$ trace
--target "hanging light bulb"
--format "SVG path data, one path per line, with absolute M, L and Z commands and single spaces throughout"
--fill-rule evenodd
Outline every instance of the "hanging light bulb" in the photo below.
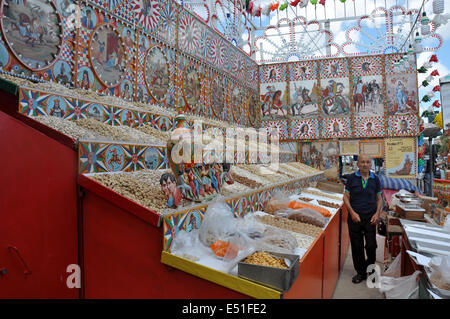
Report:
M 433 8 L 433 13 L 436 14 L 442 14 L 444 11 L 444 0 L 433 0 L 433 4 L 432 2 Z
M 409 63 L 412 65 L 413 64 L 415 59 L 414 54 L 415 51 L 414 50 L 412 47 L 412 45 L 410 44 L 407 52 Z
M 394 68 L 393 66 L 394 73 L 400 73 L 399 67 L 399 63 L 397 59 L 394 63 Z
M 403 61 L 403 65 L 405 70 L 409 69 L 410 68 L 410 64 L 408 55 L 404 55 L 402 59 Z
M 421 33 L 422 35 L 426 35 L 430 34 L 431 29 L 430 24 L 430 19 L 427 17 L 426 12 L 423 12 L 422 18 L 421 21 Z
M 423 52 L 422 42 L 422 38 L 420 37 L 419 32 L 416 32 L 415 41 L 415 49 L 416 53 L 420 53 Z
M 404 62 L 402 58 L 401 57 L 398 61 L 399 69 L 400 72 L 403 72 L 404 70 Z

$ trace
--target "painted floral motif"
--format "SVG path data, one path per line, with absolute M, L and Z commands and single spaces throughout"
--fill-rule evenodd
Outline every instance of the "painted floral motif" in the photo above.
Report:
M 225 60 L 225 48 L 221 40 L 218 37 L 210 41 L 209 50 L 209 55 L 213 63 L 217 66 L 221 66 L 224 64 Z
M 138 23 L 144 26 L 148 31 L 153 32 L 158 28 L 161 20 L 161 6 L 159 0 L 132 0 L 132 8 L 135 13 L 135 17 Z
M 200 41 L 201 31 L 200 27 L 194 18 L 187 13 L 179 22 L 179 43 L 182 48 L 189 52 L 196 52 L 200 47 Z
M 163 22 L 163 29 L 164 27 L 163 36 L 169 43 L 175 43 L 176 39 L 176 11 L 173 7 L 171 1 L 168 1 L 167 5 L 164 6 L 160 12 L 161 18 Z

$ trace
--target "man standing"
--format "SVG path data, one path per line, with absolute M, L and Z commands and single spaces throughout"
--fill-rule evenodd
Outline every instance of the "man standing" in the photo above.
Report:
M 380 180 L 375 174 L 370 171 L 372 162 L 370 157 L 366 155 L 359 155 L 357 165 L 359 169 L 356 173 L 349 175 L 347 180 L 344 197 L 344 202 L 349 212 L 348 221 L 351 248 L 354 267 L 357 273 L 352 279 L 353 284 L 359 283 L 367 279 L 367 267 L 372 264 L 375 264 L 376 258 L 376 227 L 382 207 Z M 365 253 L 364 250 L 364 239 L 365 241 Z M 365 254 L 368 256 L 366 261 Z

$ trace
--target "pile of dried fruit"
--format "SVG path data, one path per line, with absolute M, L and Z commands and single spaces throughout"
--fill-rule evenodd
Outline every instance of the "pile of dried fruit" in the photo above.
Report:
M 265 214 L 265 215 L 257 217 L 262 223 L 283 229 L 307 235 L 315 238 L 322 232 L 322 228 L 308 224 L 289 219 L 281 217 Z
M 321 192 L 320 191 L 305 189 L 307 190 L 303 190 L 302 193 L 315 195 L 317 196 L 328 197 L 328 198 L 340 201 L 342 201 L 342 197 L 335 196 Z
M 319 204 L 320 205 L 332 208 L 336 208 L 335 209 L 340 207 L 340 205 L 325 201 L 321 200 L 317 200 L 317 201 Z
M 288 266 L 287 266 L 285 261 L 281 259 L 277 258 L 266 252 L 262 251 L 263 252 L 256 252 L 249 256 L 245 258 L 244 262 L 250 264 L 258 265 L 263 266 L 273 267 L 277 268 L 288 269 Z
M 233 177 L 233 179 L 237 182 L 253 189 L 256 189 L 265 186 L 257 182 L 247 178 L 243 176 L 241 176 L 234 174 Z
M 86 139 L 95 139 L 99 137 L 99 136 L 90 130 L 84 128 L 77 125 L 72 121 L 52 116 L 38 116 L 33 118 L 41 123 L 54 129 L 74 139 L 79 139 L 77 140 Z
M 164 194 L 162 192 L 159 183 L 159 176 L 157 180 L 153 179 L 146 182 L 129 174 L 123 173 L 108 173 L 106 174 L 98 174 L 90 175 L 89 177 L 125 197 L 145 207 L 158 213 L 161 213 L 166 207 L 167 201 Z M 158 175 L 162 174 L 160 170 Z
M 253 189 L 242 184 L 235 180 L 233 184 L 228 184 L 224 183 L 224 184 L 220 190 L 220 192 L 223 196 L 227 197 L 236 194 L 238 194 L 251 191 Z

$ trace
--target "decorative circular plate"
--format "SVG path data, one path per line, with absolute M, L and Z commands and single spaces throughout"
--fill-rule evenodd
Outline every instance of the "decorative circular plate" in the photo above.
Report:
M 195 109 L 196 105 L 199 101 L 201 96 L 201 85 L 199 76 L 196 69 L 194 65 L 189 65 L 184 73 L 183 80 L 183 94 L 187 104 L 191 110 Z
M 39 0 L 18 1 L 12 0 L 3 0 L 1 22 L 3 35 L 9 47 L 18 60 L 26 67 L 34 71 L 47 69 L 55 63 L 61 51 L 63 30 L 61 22 L 61 18 L 53 2 L 49 1 Z
M 110 88 L 118 85 L 121 81 L 125 73 L 126 64 L 125 47 L 119 34 L 113 26 L 109 24 L 101 24 L 93 32 L 89 44 L 89 57 L 95 73 L 97 77 L 105 86 Z
M 138 25 L 142 25 L 148 32 L 152 33 L 158 29 L 160 25 L 161 19 L 161 5 L 160 0 L 132 0 L 131 4 L 136 21 Z
M 169 87 L 169 66 L 168 61 L 164 54 L 163 50 L 159 47 L 155 46 L 150 49 L 147 53 L 145 64 L 145 80 L 149 91 L 151 95 L 156 101 L 160 102 L 164 100 L 168 91 Z

